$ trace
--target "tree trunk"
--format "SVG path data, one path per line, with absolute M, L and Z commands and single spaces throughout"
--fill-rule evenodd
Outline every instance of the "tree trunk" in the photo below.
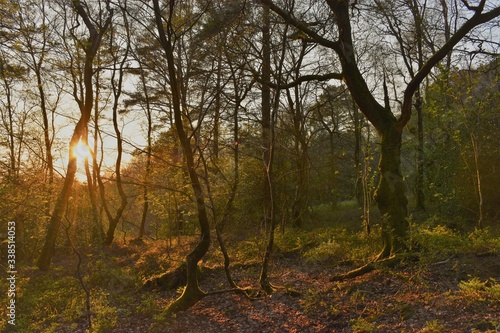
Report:
M 415 94 L 416 101 L 415 102 L 415 107 L 417 114 L 417 136 L 418 140 L 417 155 L 417 163 L 416 186 L 416 211 L 425 211 L 425 197 L 423 187 L 424 189 L 424 130 L 423 126 L 422 103 L 422 98 L 418 89 Z
M 75 147 L 83 134 L 85 119 L 80 119 L 76 126 L 72 137 L 70 141 L 70 150 L 69 159 L 67 167 L 67 171 L 62 190 L 57 198 L 46 235 L 45 242 L 38 260 L 37 265 L 40 270 L 45 271 L 49 269 L 53 255 L 54 255 L 55 245 L 62 218 L 70 196 L 74 181 L 77 168 L 77 157 L 72 151 L 72 147 Z
M 118 108 L 123 86 L 123 81 L 125 73 L 125 67 L 128 60 L 128 55 L 130 51 L 130 32 L 127 17 L 124 10 L 123 15 L 124 25 L 127 35 L 127 44 L 123 55 L 121 61 L 118 61 L 118 55 L 112 51 L 116 46 L 114 43 L 114 32 L 112 28 L 109 43 L 109 48 L 113 62 L 113 68 L 110 80 L 113 96 L 112 118 L 114 131 L 116 136 L 117 147 L 117 156 L 115 166 L 116 185 L 120 198 L 120 205 L 117 209 L 114 218 L 108 208 L 104 194 L 104 185 L 100 176 L 100 171 L 98 174 L 98 181 L 101 191 L 103 204 L 109 223 L 109 225 L 104 243 L 107 245 L 111 244 L 114 238 L 114 233 L 128 203 L 123 187 L 121 175 L 121 164 L 123 153 L 123 144 L 122 135 L 118 123 Z
M 405 193 L 405 185 L 400 170 L 401 145 L 402 139 L 402 133 L 392 126 L 380 133 L 381 145 L 381 155 L 379 163 L 380 180 L 376 191 L 375 198 L 381 214 L 383 248 L 379 256 L 379 260 L 404 251 L 407 249 L 406 241 L 409 225 L 407 219 L 407 199 Z
M 87 180 L 87 186 L 91 205 L 92 219 L 92 223 L 91 240 L 100 243 L 104 238 L 104 233 L 100 222 L 99 215 L 99 211 L 97 203 L 96 191 L 96 187 L 94 182 L 94 178 L 92 172 L 95 172 L 95 167 L 91 173 L 89 161 L 87 157 L 85 159 L 84 164 Z M 86 130 L 85 136 L 82 138 L 85 145 L 88 145 L 88 127 Z M 92 158 L 95 159 L 96 158 L 96 154 L 92 152 Z
M 84 136 L 92 111 L 94 96 L 92 77 L 93 77 L 93 61 L 99 48 L 103 36 L 111 21 L 112 12 L 110 12 L 106 21 L 101 29 L 97 31 L 84 8 L 79 1 L 73 1 L 74 9 L 85 23 L 89 32 L 85 50 L 84 81 L 85 93 L 84 100 L 78 100 L 81 112 L 81 116 L 76 126 L 69 145 L 70 150 L 66 177 L 61 191 L 58 197 L 50 220 L 44 245 L 41 252 L 37 265 L 40 270 L 48 270 L 54 253 L 55 245 L 63 214 L 67 205 L 77 169 L 77 158 L 73 151 L 74 147 L 78 144 L 79 140 Z
M 146 104 L 147 128 L 147 137 L 146 160 L 146 168 L 144 177 L 143 194 L 143 206 L 140 226 L 139 230 L 138 239 L 142 239 L 145 234 L 146 224 L 149 207 L 149 186 L 148 184 L 151 171 L 152 147 L 152 133 L 153 129 L 152 112 L 150 102 L 149 94 L 144 71 L 141 64 L 140 73 L 141 79 L 141 83 L 144 94 L 144 99 Z
M 41 73 L 40 68 L 41 63 L 39 64 L 35 63 L 35 60 L 33 59 L 34 63 L 34 67 L 36 68 L 35 74 L 36 74 L 40 100 L 40 106 L 42 113 L 43 126 L 44 136 L 45 152 L 46 156 L 46 167 L 48 178 L 49 191 L 51 192 L 54 176 L 54 172 L 52 150 L 52 140 L 50 137 L 50 132 L 49 119 L 47 110 L 47 106 Z M 49 193 L 48 207 L 50 210 L 50 192 Z
M 371 129 L 369 124 L 367 124 L 366 129 L 367 136 L 366 139 L 366 143 L 364 151 L 364 160 L 362 173 L 361 177 L 362 189 L 363 220 L 363 223 L 367 234 L 371 234 L 371 216 L 372 192 L 372 185 L 370 180 L 370 167 L 372 150 L 371 147 Z M 361 139 L 361 126 L 359 130 L 360 134 L 360 141 Z
M 286 25 L 283 34 L 283 43 L 277 73 L 277 81 L 272 112 L 270 115 L 269 132 L 269 145 L 266 147 L 268 152 L 267 161 L 265 156 L 264 161 L 266 161 L 266 175 L 269 191 L 269 213 L 270 223 L 268 235 L 268 241 L 264 255 L 260 279 L 260 284 L 263 290 L 267 293 L 272 293 L 274 289 L 270 282 L 268 274 L 270 260 L 273 251 L 275 234 L 274 233 L 276 225 L 275 198 L 275 183 L 273 169 L 273 162 L 274 158 L 276 133 L 275 128 L 276 120 L 279 107 L 280 95 L 280 86 L 286 47 L 286 38 L 288 29 L 288 25 Z M 264 24 L 269 27 L 270 23 L 269 12 L 269 8 L 264 7 Z M 268 47 L 270 47 L 270 41 Z
M 185 310 L 194 304 L 206 295 L 199 287 L 197 272 L 198 263 L 208 251 L 211 242 L 210 227 L 205 202 L 203 190 L 196 169 L 196 165 L 194 159 L 194 152 L 189 138 L 184 128 L 181 104 L 181 82 L 179 82 L 174 59 L 173 46 L 172 47 L 174 34 L 172 24 L 173 15 L 175 4 L 172 0 L 169 5 L 169 19 L 165 19 L 162 14 L 158 0 L 153 0 L 155 19 L 161 45 L 165 53 L 165 57 L 167 61 L 172 97 L 175 125 L 180 142 L 184 151 L 186 164 L 197 206 L 197 212 L 200 229 L 200 240 L 193 250 L 186 257 L 187 283 L 181 296 L 172 303 L 165 312 L 172 313 Z M 167 33 L 165 31 L 164 22 L 166 22 Z
M 352 102 L 354 129 L 355 146 L 354 149 L 354 160 L 356 172 L 355 195 L 359 206 L 363 205 L 365 201 L 363 178 L 363 172 L 361 164 L 361 123 L 359 115 L 359 111 L 357 106 L 354 100 Z
M 267 169 L 270 167 L 271 151 L 270 147 L 271 143 L 271 91 L 269 85 L 271 74 L 271 61 L 270 38 L 270 12 L 268 7 L 264 5 L 263 10 L 262 43 L 263 52 L 262 67 L 262 79 L 263 83 L 261 89 L 261 101 L 262 123 L 262 139 L 264 172 L 262 180 L 263 182 L 262 194 L 263 206 L 263 216 L 261 225 L 263 226 L 264 231 L 267 231 L 268 226 L 270 225 L 272 208 L 271 205 L 271 185 L 268 178 L 270 170 Z
M 473 151 L 474 161 L 475 187 L 475 191 L 477 195 L 478 205 L 478 228 L 481 229 L 483 228 L 484 213 L 483 212 L 484 208 L 483 199 L 483 195 L 481 183 L 481 175 L 479 167 L 479 149 L 477 140 L 476 136 L 468 126 L 468 129 L 471 142 L 471 146 Z
M 87 179 L 87 184 L 91 206 L 93 222 L 92 225 L 92 231 L 91 236 L 96 245 L 101 243 L 105 239 L 105 235 L 102 223 L 101 215 L 99 211 L 98 198 L 98 182 L 97 180 L 99 168 L 94 166 L 97 165 L 97 155 L 98 143 L 101 132 L 99 125 L 99 98 L 94 98 L 94 134 L 93 132 L 94 141 L 93 149 L 89 149 L 92 156 L 92 171 L 90 168 L 90 164 L 87 157 L 84 162 Z M 96 81 L 95 90 L 95 95 L 99 97 L 100 89 L 100 73 L 96 71 L 95 83 Z M 82 142 L 86 145 L 88 145 L 88 137 L 89 131 L 87 126 L 84 139 Z M 101 159 L 105 156 L 102 154 Z
M 214 113 L 214 119 L 213 142 L 213 154 L 217 162 L 220 152 L 219 144 L 220 138 L 220 126 L 221 128 L 220 121 L 221 105 L 222 85 L 221 80 L 222 82 L 222 55 L 220 51 L 218 51 L 219 53 L 217 57 L 217 66 L 216 83 L 216 87 L 214 107 L 215 108 Z
M 4 62 L 4 60 L 0 58 L 0 74 L 4 85 L 6 101 L 5 109 L 7 109 L 7 115 L 8 121 L 5 125 L 7 131 L 9 155 L 9 160 L 8 177 L 9 181 L 16 181 L 15 177 L 16 173 L 15 142 L 14 125 L 12 99 L 12 91 L 11 87 L 12 83 L 9 79 L 7 75 L 7 70 L 8 64 Z M 4 118 L 4 115 L 2 111 L 2 118 Z

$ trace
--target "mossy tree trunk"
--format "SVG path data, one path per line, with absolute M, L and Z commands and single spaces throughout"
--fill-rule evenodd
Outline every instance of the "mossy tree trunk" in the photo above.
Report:
M 407 212 L 407 199 L 405 193 L 405 185 L 400 170 L 401 145 L 402 137 L 401 132 L 396 130 L 394 125 L 380 133 L 381 145 L 381 155 L 378 168 L 380 175 L 379 183 L 375 193 L 375 199 L 382 217 L 381 219 L 383 248 L 379 256 L 381 258 L 385 258 L 402 251 L 406 250 L 406 237 L 408 229 Z
M 348 87 L 351 94 L 359 109 L 376 129 L 379 135 L 381 153 L 378 167 L 380 178 L 375 194 L 375 199 L 381 215 L 383 248 L 377 259 L 382 259 L 406 250 L 406 241 L 408 232 L 407 211 L 407 201 L 404 182 L 400 171 L 401 157 L 402 132 L 406 122 L 402 126 L 392 112 L 386 96 L 384 105 L 380 104 L 374 97 L 367 85 L 358 67 L 353 44 L 349 14 L 349 7 L 347 1 L 332 1 L 330 7 L 337 19 L 339 30 L 339 40 L 332 47 L 339 57 L 342 67 L 344 81 Z M 384 93 L 387 90 L 384 82 Z

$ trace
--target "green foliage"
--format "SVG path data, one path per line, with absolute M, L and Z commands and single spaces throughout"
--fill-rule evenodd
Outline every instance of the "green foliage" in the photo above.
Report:
M 132 272 L 124 268 L 117 266 L 112 260 L 106 259 L 99 259 L 94 262 L 89 264 L 89 268 L 90 274 L 88 278 L 88 283 L 90 287 L 97 287 L 117 291 L 133 287 L 137 285 L 138 279 Z
M 376 328 L 375 324 L 367 320 L 366 318 L 360 317 L 361 318 L 354 319 L 350 322 L 353 332 L 358 333 L 365 333 L 372 332 Z
M 317 247 L 307 251 L 303 256 L 307 259 L 305 260 L 323 262 L 337 258 L 344 253 L 342 246 L 333 238 L 332 238 L 320 243 Z
M 441 225 L 435 226 L 425 226 L 419 227 L 415 225 L 412 229 L 411 242 L 422 248 L 422 260 L 427 261 L 433 261 L 439 259 L 447 258 L 452 255 L 467 250 L 468 245 L 469 245 L 465 238 L 456 232 L 449 228 Z
M 335 265 L 343 261 L 352 261 L 361 262 L 374 255 L 379 250 L 377 242 L 375 241 L 373 236 L 369 235 L 362 231 L 353 233 L 344 229 L 340 230 L 330 229 L 319 229 L 312 233 L 316 246 L 304 252 L 304 258 L 309 261 L 313 261 L 324 263 L 328 261 Z
M 478 277 L 473 277 L 466 281 L 461 281 L 458 286 L 461 294 L 468 299 L 472 301 L 483 301 L 496 302 L 500 301 L 500 283 L 497 283 L 495 279 L 491 278 L 483 282 Z
M 334 306 L 329 306 L 327 302 L 323 298 L 328 297 L 324 292 L 320 292 L 316 290 L 308 289 L 304 297 L 300 299 L 300 303 L 302 308 L 303 308 L 305 313 L 310 313 L 312 314 L 320 312 L 325 314 L 327 316 L 333 316 L 333 317 L 337 316 L 342 312 Z
M 97 291 L 92 293 L 91 298 L 91 310 L 94 315 L 92 317 L 92 326 L 91 333 L 104 333 L 109 332 L 116 326 L 118 317 L 118 313 L 117 308 L 111 305 L 109 301 L 109 294 L 102 291 Z
M 234 261 L 242 263 L 250 263 L 256 260 L 260 259 L 263 252 L 264 246 L 262 239 L 254 238 L 239 242 L 236 247 L 234 257 Z
M 470 333 L 478 333 L 483 332 L 492 333 L 496 333 L 498 332 L 497 328 L 499 324 L 491 321 L 481 321 L 476 323 L 475 323 L 473 328 Z
M 315 235 L 312 233 L 300 228 L 289 228 L 283 233 L 276 233 L 275 238 L 275 245 L 277 250 L 284 253 L 291 252 L 302 252 L 306 250 L 310 246 L 316 244 Z
M 17 259 L 28 262 L 36 258 L 43 242 L 43 237 L 45 234 L 45 227 L 49 218 L 44 209 L 51 198 L 48 187 L 44 182 L 41 174 L 33 173 L 26 173 L 26 180 L 19 180 L 15 184 L 4 181 L 0 178 L 0 207 L 0 236 L 2 238 L 7 229 L 6 224 L 9 220 L 16 222 L 16 237 Z
M 154 294 L 144 294 L 142 295 L 141 296 L 141 300 L 140 304 L 136 307 L 134 313 L 142 317 L 152 317 L 159 314 L 161 308 L 158 303 L 156 299 Z
M 453 255 L 461 253 L 474 253 L 478 254 L 485 253 L 496 253 L 500 251 L 500 237 L 496 232 L 492 232 L 490 228 L 480 229 L 476 229 L 470 233 L 466 233 L 452 229 L 449 225 L 453 225 L 453 221 L 443 218 L 434 215 L 421 224 L 412 223 L 411 234 L 411 247 L 416 247 L 419 251 L 422 261 L 428 263 L 433 261 L 446 259 Z
M 446 329 L 444 325 L 440 323 L 439 322 L 438 320 L 434 320 L 432 321 L 427 321 L 426 323 L 426 327 L 421 330 L 420 333 L 442 333 L 446 332 Z
M 162 330 L 169 326 L 169 320 L 176 317 L 176 314 L 170 314 L 166 311 L 162 311 L 161 313 L 156 314 L 153 316 L 153 320 L 149 327 L 152 332 L 157 332 Z
M 405 321 L 409 319 L 415 314 L 415 309 L 411 306 L 413 305 L 407 304 L 405 303 L 404 305 L 403 303 L 399 309 L 399 314 L 402 321 Z
M 16 317 L 16 328 L 18 332 L 52 332 L 62 325 L 76 322 L 80 320 L 85 311 L 85 296 L 77 281 L 73 276 L 62 275 L 59 271 L 57 279 L 49 275 L 35 275 L 31 277 L 22 278 L 17 280 L 17 288 L 19 291 L 16 296 L 17 309 L 29 309 L 29 311 L 23 311 L 22 314 Z M 1 286 L 3 286 L 3 280 Z
M 496 172 L 500 154 L 496 142 L 499 135 L 498 116 L 500 98 L 498 62 L 494 61 L 490 64 L 474 70 L 443 71 L 434 84 L 430 85 L 426 94 L 425 116 L 427 142 L 425 147 L 426 161 L 426 175 L 428 179 L 427 196 L 440 214 L 450 217 L 463 216 L 471 220 L 477 220 L 479 214 L 477 174 L 481 176 L 481 190 L 483 198 L 483 215 L 494 216 L 498 214 L 498 199 L 497 190 L 500 179 Z
M 154 246 L 150 246 L 146 249 L 142 250 L 139 257 L 135 262 L 134 268 L 141 279 L 146 279 L 150 277 L 164 272 L 170 268 L 171 261 L 169 258 L 168 249 L 165 249 L 163 246 L 158 245 Z
M 495 252 L 500 253 L 500 235 L 493 233 L 490 228 L 486 228 L 482 229 L 476 229 L 468 235 L 471 242 L 471 250 L 478 253 L 487 252 Z

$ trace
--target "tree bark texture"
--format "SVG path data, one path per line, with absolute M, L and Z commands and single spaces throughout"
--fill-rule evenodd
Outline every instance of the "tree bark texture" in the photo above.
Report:
M 408 202 L 405 193 L 405 186 L 403 178 L 400 171 L 400 165 L 402 134 L 392 127 L 380 133 L 381 145 L 381 155 L 378 167 L 380 175 L 379 183 L 375 193 L 375 199 L 381 214 L 383 248 L 379 256 L 381 258 L 385 258 L 407 249 L 406 240 L 408 228 L 407 213 L 407 206 Z

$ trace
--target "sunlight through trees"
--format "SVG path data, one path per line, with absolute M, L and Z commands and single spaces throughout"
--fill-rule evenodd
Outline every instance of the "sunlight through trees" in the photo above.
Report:
M 62 1 L 0 0 L 0 225 L 16 222 L 15 245 L 20 275 L 18 286 L 34 292 L 17 294 L 21 305 L 39 303 L 45 297 L 36 289 L 57 293 L 58 278 L 74 309 L 65 313 L 61 304 L 51 305 L 56 317 L 37 307 L 29 319 L 19 319 L 21 331 L 72 330 L 109 332 L 119 328 L 122 316 L 147 314 L 148 330 L 169 332 L 163 321 L 180 311 L 190 311 L 202 298 L 201 307 L 228 292 L 259 303 L 272 294 L 294 296 L 306 316 L 339 298 L 353 306 L 348 312 L 328 305 L 324 330 L 336 327 L 364 330 L 381 329 L 390 320 L 379 314 L 364 318 L 354 305 L 370 298 L 361 288 L 347 292 L 341 282 L 361 275 L 378 285 L 377 274 L 388 274 L 387 289 L 394 279 L 425 280 L 428 274 L 443 274 L 438 268 L 453 267 L 452 288 L 463 291 L 454 296 L 463 301 L 476 295 L 495 295 L 500 277 L 486 272 L 466 283 L 459 262 L 477 255 L 485 266 L 494 268 L 487 258 L 498 256 L 500 227 L 499 120 L 500 4 L 492 0 L 378 0 L 374 1 L 210 0 L 82 0 Z M 109 295 L 159 288 L 171 290 L 165 299 L 120 300 Z M 12 243 L 6 227 L 0 233 L 2 246 Z M 401 308 L 392 312 L 409 319 L 415 312 Z M 300 281 L 300 287 L 286 279 L 289 274 Z M 329 285 L 330 292 L 318 291 L 319 285 Z M 427 327 L 443 326 L 428 318 Z M 414 324 L 424 331 L 426 322 Z M 9 327 L 1 321 L 1 332 Z

